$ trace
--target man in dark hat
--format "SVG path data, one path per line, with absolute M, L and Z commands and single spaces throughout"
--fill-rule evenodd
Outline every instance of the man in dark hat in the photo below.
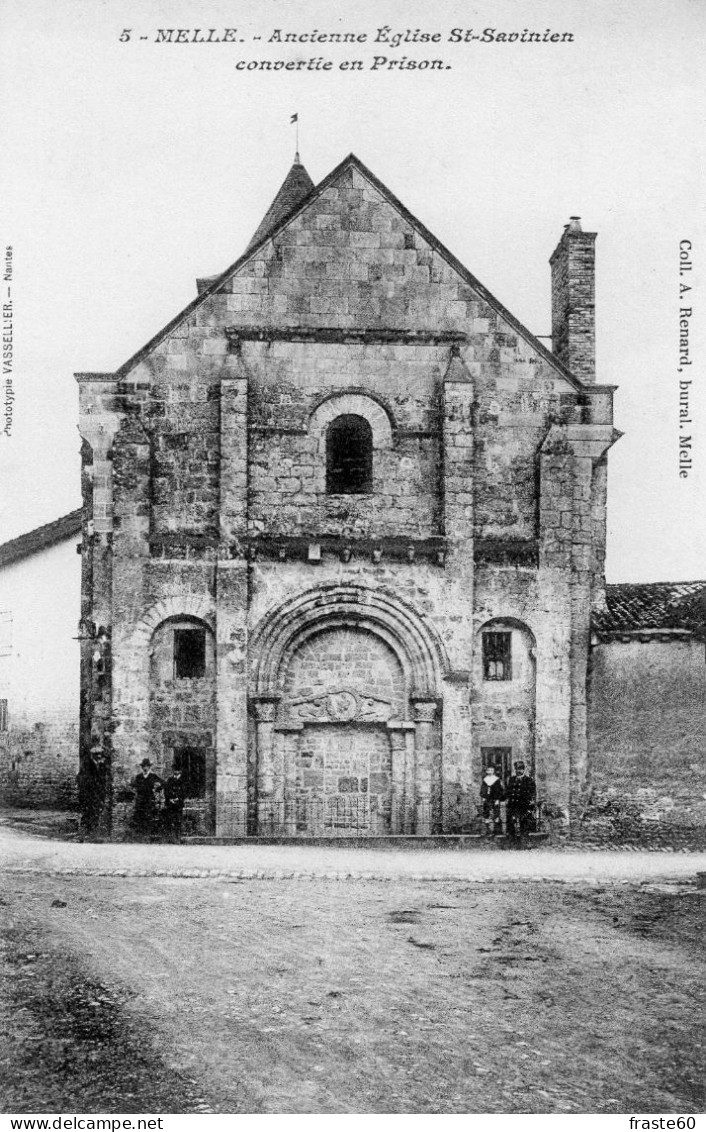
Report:
M 133 778 L 131 785 L 135 792 L 135 801 L 133 815 L 133 824 L 138 835 L 145 838 L 151 837 L 155 830 L 161 792 L 163 788 L 162 780 L 156 773 L 151 770 L 151 763 L 149 759 L 142 759 L 140 772 Z
M 89 757 L 84 763 L 77 776 L 79 804 L 81 819 L 79 830 L 80 841 L 86 838 L 92 839 L 98 835 L 100 819 L 106 799 L 108 771 L 102 746 L 99 741 L 94 741 L 89 752 Z
M 182 823 L 183 813 L 186 796 L 186 784 L 183 778 L 181 768 L 176 765 L 164 786 L 164 795 L 165 809 L 164 814 L 167 833 L 170 839 L 176 842 L 181 840 Z
M 518 843 L 533 829 L 536 791 L 534 779 L 526 773 L 525 762 L 519 761 L 514 764 L 515 774 L 509 778 L 507 786 L 507 830 L 510 837 Z

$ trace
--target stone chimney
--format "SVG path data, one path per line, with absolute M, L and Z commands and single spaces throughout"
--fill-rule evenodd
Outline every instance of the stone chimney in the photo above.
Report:
M 595 382 L 595 245 L 596 233 L 583 232 L 579 217 L 573 216 L 565 227 L 561 238 L 550 259 L 552 295 L 552 338 L 553 352 L 575 376 L 584 382 Z

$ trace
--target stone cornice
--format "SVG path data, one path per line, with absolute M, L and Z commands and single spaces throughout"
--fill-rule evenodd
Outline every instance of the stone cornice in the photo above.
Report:
M 190 535 L 151 536 L 149 543 L 152 558 L 170 561 L 185 560 L 211 563 L 235 560 L 264 561 L 294 561 L 307 562 L 315 566 L 324 556 L 340 558 L 344 562 L 363 558 L 378 562 L 405 562 L 410 565 L 421 562 L 444 566 L 447 546 L 446 540 L 441 536 L 419 539 L 391 536 L 360 538 L 337 536 L 324 537 L 272 535 L 248 536 L 233 544 L 224 545 L 217 537 Z
M 610 424 L 572 424 L 566 425 L 552 425 L 540 447 L 539 451 L 544 454 L 551 455 L 571 454 L 577 457 L 589 458 L 595 461 L 601 459 L 612 445 L 619 439 L 622 433 Z
M 608 630 L 593 630 L 591 640 L 593 646 L 605 643 L 636 643 L 670 642 L 678 640 L 700 639 L 696 628 L 664 628 L 626 630 L 622 629 Z
M 539 563 L 539 545 L 537 539 L 529 540 L 494 538 L 475 538 L 474 543 L 474 560 L 477 565 L 522 567 L 531 568 L 537 568 Z
M 304 343 L 333 343 L 337 344 L 358 343 L 374 345 L 390 344 L 435 346 L 461 344 L 467 342 L 467 335 L 458 331 L 416 331 L 400 328 L 294 327 L 243 326 L 226 328 L 225 333 L 233 349 L 237 349 L 240 343 L 246 341 L 266 342 L 277 341 Z

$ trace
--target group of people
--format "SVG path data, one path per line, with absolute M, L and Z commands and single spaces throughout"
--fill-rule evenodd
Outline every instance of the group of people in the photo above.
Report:
M 186 797 L 186 786 L 180 767 L 175 767 L 165 781 L 153 770 L 149 758 L 141 761 L 139 772 L 130 783 L 134 798 L 132 824 L 137 836 L 148 840 L 162 831 L 173 841 L 181 840 L 183 814 Z M 482 819 L 488 835 L 495 836 L 503 833 L 501 803 L 506 802 L 506 832 L 514 842 L 519 843 L 535 828 L 536 785 L 534 780 L 527 772 L 524 761 L 514 762 L 514 771 L 505 784 L 492 765 L 487 766 L 481 784 Z M 78 775 L 79 801 L 82 816 L 81 837 L 95 837 L 98 833 L 107 795 L 108 767 L 101 745 L 93 745 L 88 760 Z
M 186 797 L 186 786 L 180 768 L 175 767 L 165 781 L 153 770 L 150 760 L 146 758 L 140 763 L 140 771 L 132 780 L 130 785 L 134 793 L 134 805 L 132 821 L 136 833 L 140 838 L 149 839 L 160 831 L 161 822 L 164 833 L 172 840 L 177 841 L 181 839 L 183 813 Z
M 140 766 L 140 771 L 130 782 L 131 792 L 124 797 L 135 799 L 131 822 L 135 833 L 140 839 L 148 840 L 157 835 L 165 835 L 176 842 L 181 839 L 183 814 L 186 797 L 186 785 L 180 769 L 175 767 L 166 781 L 153 771 L 151 761 L 145 757 Z M 101 836 L 101 822 L 107 806 L 109 783 L 109 767 L 103 748 L 99 743 L 94 743 L 77 777 L 79 807 L 81 816 L 79 835 L 81 840 L 94 840 Z
M 506 783 L 498 776 L 493 765 L 488 765 L 481 783 L 482 818 L 488 834 L 494 836 L 502 833 L 501 803 L 506 801 L 506 830 L 508 835 L 514 842 L 519 843 L 535 828 L 535 816 L 536 788 L 534 779 L 526 771 L 525 762 L 519 761 L 514 763 L 514 774 L 509 777 Z

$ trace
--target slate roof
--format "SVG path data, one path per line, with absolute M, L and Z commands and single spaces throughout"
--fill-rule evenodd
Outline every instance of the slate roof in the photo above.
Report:
M 246 252 L 257 245 L 281 223 L 308 195 L 315 188 L 314 183 L 305 168 L 301 163 L 298 154 L 288 174 L 247 247 Z
M 706 580 L 682 583 L 613 584 L 606 587 L 606 610 L 592 614 L 592 627 L 599 635 L 627 633 L 643 630 L 680 629 L 693 631 L 703 626 L 706 619 Z
M 54 521 L 39 527 L 29 532 L 0 545 L 0 567 L 19 561 L 80 533 L 82 509 L 78 508 L 70 513 Z

